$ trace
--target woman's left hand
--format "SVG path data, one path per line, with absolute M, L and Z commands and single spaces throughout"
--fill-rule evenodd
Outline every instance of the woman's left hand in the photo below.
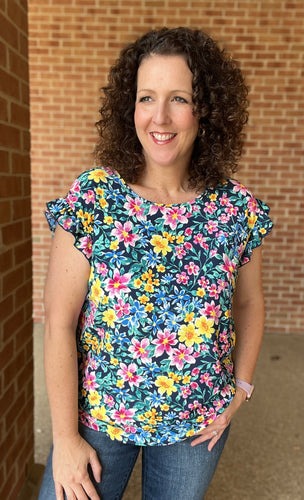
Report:
M 197 438 L 192 441 L 191 446 L 195 446 L 208 440 L 210 440 L 208 445 L 208 449 L 210 452 L 216 443 L 220 438 L 225 430 L 230 424 L 232 418 L 243 402 L 246 397 L 246 393 L 241 389 L 237 388 L 236 393 L 232 401 L 229 406 L 225 409 L 223 413 L 218 416 L 213 422 L 204 429 L 197 434 L 196 433 Z

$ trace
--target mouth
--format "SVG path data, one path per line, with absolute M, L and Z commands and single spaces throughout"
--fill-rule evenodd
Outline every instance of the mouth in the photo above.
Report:
M 152 131 L 154 132 L 150 132 L 150 134 L 155 141 L 159 143 L 165 143 L 169 142 L 176 137 L 177 134 L 175 133 L 160 133 L 156 132 Z

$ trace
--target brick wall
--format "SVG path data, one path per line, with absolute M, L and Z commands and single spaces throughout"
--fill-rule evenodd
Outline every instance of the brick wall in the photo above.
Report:
M 29 97 L 27 4 L 25 0 L 0 1 L 0 187 L 0 361 L 0 499 L 15 500 L 27 474 L 27 470 L 33 462 L 33 370 L 32 347 L 32 296 L 30 176 Z
M 265 0 L 221 1 L 125 0 L 31 0 L 29 6 L 32 127 L 34 278 L 35 320 L 43 321 L 42 292 L 46 269 L 50 238 L 43 215 L 45 201 L 66 192 L 76 174 L 92 166 L 91 153 L 95 139 L 94 123 L 97 117 L 98 101 L 98 90 L 105 81 L 109 66 L 115 59 L 121 46 L 149 29 L 165 25 L 172 27 L 183 25 L 202 28 L 226 46 L 241 63 L 251 88 L 251 114 L 246 152 L 238 177 L 271 206 L 276 227 L 271 236 L 266 239 L 264 249 L 264 274 L 267 310 L 266 332 L 304 333 L 304 269 L 302 256 L 303 238 L 300 223 L 300 210 L 303 206 L 303 103 L 304 5 L 302 0 L 287 1 Z

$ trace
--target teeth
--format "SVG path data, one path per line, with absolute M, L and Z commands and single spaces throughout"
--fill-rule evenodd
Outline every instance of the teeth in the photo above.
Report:
M 152 134 L 154 138 L 160 141 L 165 141 L 170 139 L 174 137 L 177 134 L 171 133 L 173 134 L 162 134 L 153 132 Z

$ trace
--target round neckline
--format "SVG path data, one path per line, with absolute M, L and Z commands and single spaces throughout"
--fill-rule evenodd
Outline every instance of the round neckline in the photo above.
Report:
M 144 203 L 159 207 L 180 207 L 190 205 L 192 205 L 198 202 L 203 198 L 206 193 L 210 188 L 211 187 L 206 187 L 199 195 L 187 201 L 179 203 L 161 203 L 155 202 L 144 197 L 134 191 L 124 180 L 117 171 L 115 174 L 117 176 L 125 190 L 134 197 L 138 198 L 139 199 Z

